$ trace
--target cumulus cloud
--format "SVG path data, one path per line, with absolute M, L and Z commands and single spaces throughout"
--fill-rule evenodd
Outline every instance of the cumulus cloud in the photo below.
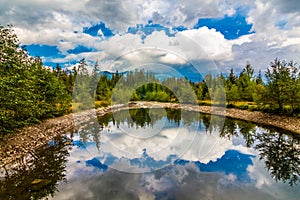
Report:
M 253 163 L 253 165 L 249 165 L 247 168 L 249 175 L 254 182 L 255 183 L 255 187 L 261 191 L 268 193 L 274 197 L 272 198 L 285 199 L 288 197 L 291 199 L 297 199 L 299 196 L 299 189 L 296 187 L 291 187 L 287 184 L 282 182 L 278 182 L 273 178 L 271 176 L 266 168 L 264 163 L 258 158 L 260 157 L 256 157 L 252 159 Z M 275 193 L 271 191 L 276 191 L 276 195 Z
M 171 164 L 173 160 L 169 157 L 172 155 L 178 158 L 189 161 L 199 161 L 206 164 L 212 161 L 216 161 L 224 155 L 227 150 L 232 149 L 237 150 L 245 154 L 252 154 L 247 147 L 240 145 L 233 145 L 232 141 L 225 138 L 220 138 L 218 132 L 207 133 L 204 131 L 197 131 L 197 126 L 171 128 L 173 127 L 167 127 L 171 124 L 165 124 L 164 128 L 161 131 L 158 123 L 152 127 L 146 127 L 139 130 L 134 127 L 129 127 L 127 123 L 116 125 L 110 122 L 107 127 L 108 131 L 104 130 L 101 134 L 101 151 L 98 150 L 95 145 L 86 145 L 86 151 L 82 151 L 83 154 L 79 155 L 83 158 L 91 156 L 98 158 L 104 164 L 107 158 L 112 156 L 117 159 L 109 166 L 119 170 L 132 172 L 143 171 L 149 171 Z M 157 166 L 147 165 L 146 158 L 142 156 L 145 149 L 148 156 L 157 162 Z M 133 165 L 129 160 L 138 159 L 142 162 L 141 166 Z M 143 131 L 152 137 L 136 137 L 137 135 L 144 136 Z M 83 156 L 85 152 L 87 155 Z M 150 133 L 155 132 L 156 134 Z
M 16 32 L 23 44 L 39 44 L 46 45 L 57 46 L 60 51 L 62 54 L 66 54 L 68 50 L 73 49 L 80 45 L 83 46 L 91 48 L 98 48 L 100 43 L 103 39 L 99 37 L 93 37 L 87 34 L 83 33 L 76 33 L 72 31 L 62 31 L 61 29 L 53 28 L 55 29 L 47 28 L 39 31 L 33 30 L 23 29 L 16 27 L 15 30 Z
M 0 1 L 0 24 L 13 24 L 22 44 L 42 44 L 56 46 L 66 58 L 54 61 L 69 60 L 77 55 L 67 53 L 68 50 L 80 45 L 101 51 L 99 58 L 108 58 L 122 55 L 122 53 L 150 46 L 165 49 L 171 51 L 158 59 L 163 63 L 176 64 L 183 64 L 184 61 L 170 52 L 174 52 L 185 57 L 190 60 L 203 59 L 206 51 L 206 58 L 210 57 L 217 65 L 224 67 L 233 67 L 245 65 L 247 61 L 255 64 L 255 68 L 262 69 L 277 56 L 283 59 L 297 58 L 300 52 L 300 9 L 298 1 L 282 1 L 278 0 L 270 1 L 263 0 L 249 1 L 237 1 L 231 0 L 225 1 L 215 0 L 201 1 L 189 0 L 185 1 L 175 0 L 135 0 L 131 1 L 105 0 L 100 1 L 92 0 L 77 1 L 71 0 L 62 1 L 57 0 L 49 1 L 29 0 L 25 2 L 20 0 L 13 1 Z M 197 22 L 199 18 L 221 18 L 226 15 L 231 16 L 241 14 L 245 16 L 248 23 L 253 25 L 252 29 L 255 33 L 250 36 L 243 36 L 235 40 L 228 40 L 219 32 L 213 29 L 202 28 L 195 30 L 191 29 Z M 141 32 L 134 34 L 127 33 L 128 28 L 140 24 L 146 24 L 148 20 L 152 21 L 168 28 L 176 26 L 183 26 L 189 29 L 182 31 L 171 37 L 162 32 L 157 31 L 150 35 L 142 42 L 141 37 Z M 84 27 L 89 27 L 100 22 L 104 22 L 106 26 L 117 35 L 108 39 L 99 31 L 100 36 L 95 37 L 82 32 Z M 136 54 L 135 58 L 143 58 L 142 54 Z M 200 54 L 196 49 L 196 45 L 202 49 Z M 191 40 L 195 42 L 194 46 L 189 45 Z
M 276 9 L 283 13 L 299 13 L 300 11 L 300 5 L 298 0 L 280 1 L 282 0 L 275 0 L 273 1 L 272 2 L 272 3 Z
M 222 34 L 214 29 L 209 29 L 205 27 L 193 30 L 187 30 L 176 33 L 174 37 L 170 37 L 163 31 L 155 31 L 142 40 L 139 35 L 129 33 L 121 35 L 118 34 L 100 43 L 98 50 L 102 59 L 114 61 L 122 61 L 127 62 L 127 65 L 117 65 L 122 68 L 117 69 L 120 71 L 128 70 L 126 67 L 133 65 L 142 65 L 150 63 L 180 65 L 199 60 L 205 60 L 209 62 L 228 61 L 233 59 L 232 48 L 232 42 L 227 41 Z M 117 70 L 115 68 L 106 70 Z M 110 66 L 114 68 L 114 65 Z
M 190 0 L 185 1 L 175 0 L 169 0 L 165 1 L 159 0 L 122 0 L 124 1 L 116 0 L 91 0 L 77 1 L 67 0 L 62 2 L 58 0 L 49 1 L 45 0 L 40 1 L 36 0 L 29 0 L 25 2 L 20 0 L 14 1 L 4 1 L 0 3 L 0 10 L 6 22 L 16 23 L 20 26 L 28 28 L 33 25 L 42 25 L 46 22 L 51 23 L 51 20 L 56 19 L 55 13 L 58 12 L 77 20 L 71 25 L 74 25 L 79 22 L 99 22 L 99 20 L 103 21 L 109 25 L 113 30 L 126 30 L 129 26 L 133 26 L 140 23 L 144 23 L 151 19 L 158 23 L 171 26 L 184 24 L 189 27 L 191 27 L 197 22 L 198 18 L 209 17 L 222 17 L 225 13 L 230 15 L 235 12 L 235 8 L 232 5 L 219 0 L 196 0 L 198 1 Z
M 125 32 L 128 27 L 138 24 L 143 24 L 149 20 L 170 27 L 179 25 L 183 25 L 189 27 L 193 27 L 199 18 L 204 17 L 222 17 L 225 13 L 234 13 L 234 8 L 218 8 L 218 0 L 202 1 L 187 0 L 183 2 L 178 0 L 174 1 L 148 0 L 136 0 L 132 1 L 126 0 L 122 1 L 116 0 L 105 0 L 99 1 L 95 0 L 75 1 L 67 0 L 62 2 L 57 0 L 51 1 L 44 0 L 44 1 L 31 0 L 25 1 L 18 0 L 16 1 L 2 1 L 0 4 L 0 10 L 2 14 L 0 21 L 3 24 L 11 23 L 22 29 L 37 31 L 41 31 L 46 28 L 65 30 L 66 32 L 75 30 L 79 31 L 84 26 L 88 26 L 101 21 L 105 22 L 107 26 L 117 32 Z M 25 44 L 28 41 L 24 40 Z
M 192 40 L 199 45 L 200 48 L 204 50 L 207 54 L 207 57 L 209 57 L 209 59 L 218 60 L 231 60 L 232 58 L 231 49 L 231 45 L 224 37 L 220 32 L 218 32 L 214 29 L 209 29 L 206 27 L 202 27 L 198 29 L 189 30 L 178 33 L 180 39 L 182 39 L 182 36 Z M 187 43 L 185 48 L 183 49 L 193 51 L 190 53 L 194 52 L 193 56 L 195 60 L 199 55 L 196 54 L 200 51 L 196 49 L 192 49 L 188 46 L 189 44 Z M 181 43 L 182 45 L 186 45 L 182 42 Z M 182 40 L 185 41 L 185 39 Z
M 256 33 L 249 35 L 243 36 L 235 40 L 231 41 L 232 45 L 232 49 L 234 57 L 233 61 L 224 62 L 224 66 L 237 68 L 241 68 L 245 66 L 248 61 L 257 70 L 265 70 L 269 65 L 269 63 L 277 57 L 281 59 L 291 60 L 295 60 L 297 61 L 300 50 L 299 13 L 298 4 L 294 1 L 289 1 L 289 3 L 281 1 L 271 1 L 257 0 L 252 2 L 246 1 L 246 5 L 250 8 L 246 18 L 248 23 L 253 25 L 251 30 Z M 294 6 L 295 9 L 287 9 Z

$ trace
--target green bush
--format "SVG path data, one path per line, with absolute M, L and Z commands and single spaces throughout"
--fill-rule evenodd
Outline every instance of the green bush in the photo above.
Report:
M 110 105 L 110 102 L 108 101 L 95 101 L 95 107 L 96 109 L 102 107 L 106 107 Z
M 290 106 L 283 106 L 283 111 L 282 109 L 283 113 L 283 114 L 290 115 L 292 115 L 293 111 L 292 107 Z
M 248 108 L 249 111 L 258 111 L 259 110 L 258 106 L 254 105 L 249 105 Z
M 239 109 L 246 110 L 248 109 L 248 104 L 244 104 L 240 106 Z

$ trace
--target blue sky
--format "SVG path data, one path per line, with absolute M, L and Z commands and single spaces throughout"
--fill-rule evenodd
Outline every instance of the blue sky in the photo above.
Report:
M 188 63 L 193 63 L 199 72 L 210 71 L 227 72 L 231 67 L 238 71 L 248 62 L 257 70 L 265 70 L 273 59 L 277 57 L 281 59 L 293 60 L 299 63 L 300 43 L 300 7 L 297 1 L 284 1 L 246 0 L 242 2 L 230 0 L 225 1 L 217 0 L 188 0 L 184 1 L 176 0 L 135 0 L 131 1 L 105 0 L 98 1 L 94 0 L 76 1 L 67 0 L 62 2 L 57 0 L 51 1 L 46 1 L 29 0 L 25 3 L 18 0 L 0 2 L 0 24 L 13 24 L 22 45 L 26 45 L 30 55 L 41 57 L 45 65 L 54 67 L 57 63 L 65 67 L 70 67 L 82 58 L 86 58 L 91 64 L 98 60 L 104 71 L 126 71 L 134 66 L 143 65 L 151 62 L 173 67 L 180 72 L 184 71 L 188 74 L 192 74 L 193 70 L 188 73 Z M 157 51 L 139 51 L 139 49 L 151 49 L 149 48 L 165 50 L 165 54 L 157 54 Z M 187 70 L 182 70 L 187 65 Z
M 254 31 L 251 31 L 252 25 L 253 24 L 248 24 L 246 20 L 246 17 L 239 13 L 232 16 L 225 16 L 222 18 L 205 18 L 199 19 L 197 23 L 194 27 L 195 29 L 205 26 L 211 29 L 213 28 L 222 33 L 226 39 L 230 40 L 237 39 L 242 36 L 254 33 Z

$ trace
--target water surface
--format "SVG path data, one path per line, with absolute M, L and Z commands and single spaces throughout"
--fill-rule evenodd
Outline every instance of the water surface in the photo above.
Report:
M 15 171 L 1 180 L 0 199 L 36 199 L 40 198 L 61 199 L 266 199 L 299 199 L 300 193 L 299 181 L 300 167 L 300 136 L 270 127 L 264 127 L 248 122 L 219 117 L 184 111 L 168 109 L 133 109 L 110 113 L 79 126 L 75 130 L 53 140 L 47 145 L 33 153 L 34 158 L 31 163 L 27 163 L 16 168 Z

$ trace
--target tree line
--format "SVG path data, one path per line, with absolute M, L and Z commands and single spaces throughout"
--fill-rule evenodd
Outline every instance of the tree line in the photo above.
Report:
M 300 71 L 298 66 L 292 61 L 288 62 L 277 58 L 273 61 L 272 61 L 264 74 L 265 81 L 260 70 L 257 76 L 255 76 L 254 70 L 249 63 L 245 67 L 239 75 L 236 75 L 232 68 L 227 78 L 222 75 L 212 78 L 211 75 L 207 75 L 202 83 L 195 87 L 202 91 L 207 91 L 205 84 L 207 81 L 214 81 L 218 80 L 223 82 L 226 94 L 227 107 L 235 106 L 235 102 L 249 102 L 245 104 L 242 104 L 242 108 L 247 109 L 251 104 L 253 109 L 260 110 L 266 112 L 281 114 L 298 116 L 300 113 Z M 213 95 L 218 93 L 218 84 L 212 84 L 216 87 L 210 88 L 212 96 Z M 199 99 L 209 99 L 209 97 L 205 96 L 200 92 Z
M 139 100 L 146 101 L 178 102 L 185 103 L 194 103 L 196 99 L 200 105 L 205 103 L 218 105 L 222 103 L 226 103 L 227 107 L 236 107 L 244 109 L 257 110 L 273 113 L 298 116 L 300 113 L 300 71 L 298 66 L 293 61 L 287 62 L 277 58 L 271 62 L 269 67 L 263 75 L 260 70 L 257 74 L 248 62 L 239 74 L 236 74 L 232 68 L 227 76 L 220 74 L 216 76 L 209 74 L 206 75 L 201 82 L 193 82 L 185 78 L 168 77 L 163 79 L 157 78 L 153 72 L 141 70 L 130 71 L 126 73 L 112 73 L 111 78 L 105 74 L 99 74 L 98 64 L 95 65 L 89 81 L 83 81 L 88 89 L 93 100 L 126 103 L 129 101 L 135 101 Z M 85 71 L 84 76 L 89 77 L 88 73 L 86 69 L 87 65 L 83 59 L 77 70 Z

